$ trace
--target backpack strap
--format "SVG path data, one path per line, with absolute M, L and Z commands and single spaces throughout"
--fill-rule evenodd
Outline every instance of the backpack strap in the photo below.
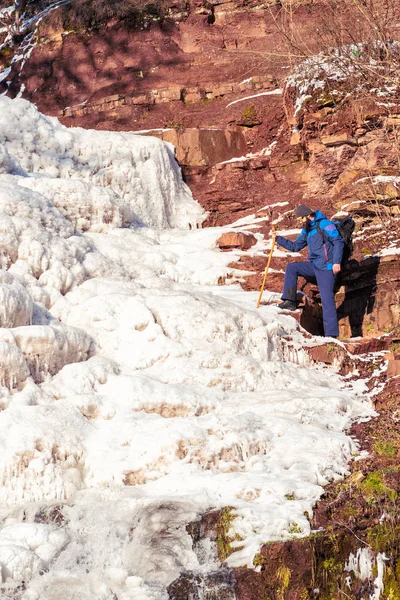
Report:
M 316 228 L 319 234 L 320 234 L 324 241 L 324 243 L 326 239 L 325 235 L 325 232 L 321 229 L 319 221 L 316 224 Z
M 328 264 L 329 261 L 328 254 L 326 246 L 326 241 L 325 232 L 321 229 L 319 221 L 316 224 L 316 228 L 318 232 L 321 236 L 323 240 L 323 243 L 325 258 Z

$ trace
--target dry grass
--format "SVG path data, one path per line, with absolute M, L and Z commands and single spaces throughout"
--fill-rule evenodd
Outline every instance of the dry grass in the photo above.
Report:
M 334 57 L 336 67 L 348 81 L 350 90 L 362 86 L 366 83 L 366 87 L 391 86 L 399 84 L 400 47 L 396 42 L 400 37 L 400 0 L 322 0 L 318 3 L 318 10 L 313 11 L 313 36 L 306 38 L 298 23 L 297 14 L 300 9 L 304 10 L 302 1 L 296 0 L 282 0 L 279 10 L 271 8 L 270 12 L 277 31 L 284 45 L 289 62 L 293 66 L 317 54 L 321 54 L 321 61 Z
M 114 20 L 122 20 L 134 26 L 142 26 L 152 20 L 163 20 L 168 16 L 169 8 L 172 4 L 166 0 L 115 0 L 111 2 L 108 0 L 72 0 L 71 5 L 64 9 L 64 16 L 69 25 L 87 29 L 96 28 L 100 27 Z M 182 1 L 182 9 L 185 3 Z

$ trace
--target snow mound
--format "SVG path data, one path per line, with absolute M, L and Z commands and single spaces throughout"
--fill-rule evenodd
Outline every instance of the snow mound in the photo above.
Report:
M 70 327 L 60 326 L 51 326 L 33 325 L 8 329 L 0 329 L 0 339 L 11 346 L 16 346 L 23 354 L 30 373 L 35 381 L 41 381 L 49 374 L 54 375 L 65 365 L 72 362 L 79 362 L 87 359 L 92 341 L 90 337 L 84 331 Z
M 186 291 L 137 288 L 137 284 L 128 285 L 112 279 L 93 279 L 87 281 L 53 306 L 53 314 L 63 322 L 74 327 L 83 328 L 93 337 L 99 354 L 131 369 L 150 369 L 153 365 L 157 365 L 158 378 L 169 384 L 196 384 L 235 390 L 256 389 L 264 376 L 258 362 L 283 358 L 283 353 L 278 326 L 266 328 L 260 316 L 253 313 L 244 313 L 239 307 L 229 306 L 211 296 L 192 295 Z M 177 359 L 184 367 L 184 375 L 181 369 L 175 370 Z
M 5 271 L 0 271 L 0 327 L 9 328 L 27 325 L 32 323 L 33 305 L 32 298 L 24 286 L 14 277 L 9 273 Z
M 33 575 L 39 574 L 45 571 L 51 561 L 56 557 L 69 541 L 69 535 L 63 530 L 59 529 L 56 525 L 35 523 L 19 523 L 2 527 L 0 531 L 0 561 L 3 581 L 10 579 L 18 581 L 29 581 Z
M 38 501 L 62 502 L 82 487 L 83 477 L 83 465 L 81 461 L 83 451 L 82 440 L 88 427 L 87 422 L 74 407 L 61 402 L 56 406 L 11 406 L 1 413 L 0 426 L 1 437 L 0 442 L 1 453 L 0 464 L 0 501 L 2 506 L 9 506 Z

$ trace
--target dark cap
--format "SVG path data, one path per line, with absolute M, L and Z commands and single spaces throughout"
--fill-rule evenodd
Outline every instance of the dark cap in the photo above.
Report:
M 296 210 L 295 214 L 296 218 L 300 218 L 308 216 L 314 213 L 314 212 L 312 209 L 305 205 L 299 205 L 296 209 Z

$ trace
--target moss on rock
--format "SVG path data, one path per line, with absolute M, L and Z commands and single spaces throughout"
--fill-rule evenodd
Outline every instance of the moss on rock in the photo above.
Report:
M 232 523 L 237 516 L 234 512 L 232 507 L 226 507 L 221 510 L 220 516 L 216 528 L 216 540 L 219 560 L 223 563 L 234 551 L 240 549 L 238 548 L 233 549 L 231 545 L 233 541 L 242 541 L 242 538 L 238 535 L 231 536 L 229 533 Z

